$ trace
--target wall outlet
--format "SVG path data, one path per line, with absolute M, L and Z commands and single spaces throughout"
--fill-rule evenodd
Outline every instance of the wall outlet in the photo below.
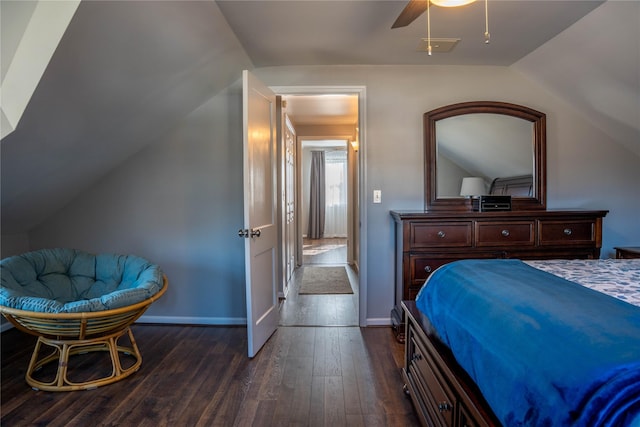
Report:
M 374 190 L 373 193 L 373 203 L 381 203 L 381 190 Z

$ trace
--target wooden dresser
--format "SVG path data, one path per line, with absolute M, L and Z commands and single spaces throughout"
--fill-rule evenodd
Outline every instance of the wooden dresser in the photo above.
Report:
M 400 305 L 402 300 L 413 300 L 429 275 L 440 266 L 456 260 L 474 258 L 565 259 L 576 259 L 599 258 L 602 244 L 602 220 L 608 211 L 539 210 L 535 211 L 506 211 L 502 212 L 442 211 L 425 212 L 411 211 L 390 211 L 395 221 L 396 241 L 396 254 L 395 303 L 391 314 L 393 326 L 400 341 L 404 341 L 404 324 Z

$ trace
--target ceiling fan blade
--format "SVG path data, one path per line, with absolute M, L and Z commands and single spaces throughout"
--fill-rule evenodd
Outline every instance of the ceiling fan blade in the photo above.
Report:
M 428 4 L 428 0 L 410 0 L 409 2 L 402 11 L 394 23 L 391 28 L 395 28 L 407 26 L 411 23 L 423 13 L 426 11 Z

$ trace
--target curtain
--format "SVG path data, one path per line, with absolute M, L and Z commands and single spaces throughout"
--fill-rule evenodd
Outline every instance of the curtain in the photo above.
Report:
M 325 218 L 325 153 L 322 151 L 312 151 L 311 167 L 310 174 L 310 202 L 308 228 L 307 237 L 313 239 L 321 238 L 324 236 Z
M 325 174 L 326 178 L 325 213 L 325 224 L 324 233 L 325 237 L 346 237 L 347 233 L 347 151 L 329 151 L 325 153 Z

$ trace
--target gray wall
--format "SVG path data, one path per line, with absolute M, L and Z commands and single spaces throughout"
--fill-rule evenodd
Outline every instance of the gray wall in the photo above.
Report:
M 548 75 L 538 79 L 537 68 L 524 62 L 518 67 L 392 66 L 276 67 L 253 70 L 266 84 L 276 86 L 366 86 L 366 125 L 359 155 L 365 161 L 366 187 L 364 210 L 368 246 L 360 265 L 367 280 L 366 323 L 386 325 L 393 302 L 394 237 L 389 209 L 423 209 L 423 152 L 422 113 L 450 103 L 474 100 L 495 100 L 523 104 L 548 114 L 548 208 L 610 209 L 604 221 L 604 257 L 612 256 L 612 246 L 638 244 L 640 237 L 637 215 L 640 208 L 637 185 L 640 180 L 640 157 L 630 147 L 637 146 L 637 133 L 611 131 L 606 124 L 594 122 L 563 99 Z M 235 235 L 242 222 L 241 178 L 240 101 L 237 85 L 230 86 L 207 101 L 170 130 L 121 163 L 26 235 L 2 235 L 11 251 L 44 247 L 72 246 L 91 251 L 132 252 L 160 263 L 171 282 L 169 292 L 148 311 L 149 319 L 193 323 L 242 323 L 245 313 L 242 241 Z M 566 54 L 563 42 L 552 40 L 536 56 L 535 65 L 550 63 Z M 247 67 L 246 56 L 235 52 L 218 58 L 226 73 Z M 606 112 L 606 93 L 618 94 L 617 85 L 582 85 L 583 91 L 596 86 L 600 94 L 591 104 Z M 603 58 L 587 49 L 572 70 L 577 75 L 590 58 Z M 372 189 L 382 189 L 382 204 L 371 204 Z
M 639 158 L 596 128 L 573 108 L 518 72 L 504 67 L 276 67 L 253 70 L 268 85 L 366 85 L 366 140 L 362 142 L 360 156 L 365 153 L 367 173 L 366 201 L 367 242 L 367 323 L 386 325 L 393 302 L 394 258 L 393 225 L 388 211 L 395 209 L 423 209 L 423 152 L 422 113 L 449 103 L 485 99 L 519 103 L 547 113 L 548 123 L 548 207 L 553 208 L 610 209 L 604 223 L 604 256 L 611 256 L 613 246 L 640 242 L 636 217 L 640 206 L 636 185 L 640 180 Z M 231 90 L 217 96 L 192 114 L 173 132 L 127 161 L 58 214 L 30 233 L 31 247 L 71 245 L 95 251 L 126 249 L 156 261 L 164 268 L 172 284 L 168 294 L 147 313 L 176 321 L 196 318 L 205 323 L 234 322 L 245 315 L 241 240 L 234 236 L 242 221 L 241 182 L 241 150 L 239 120 L 240 108 Z M 372 189 L 382 189 L 382 204 L 371 204 Z
M 269 85 L 367 85 L 367 122 L 366 137 L 361 149 L 366 151 L 367 184 L 366 193 L 367 231 L 367 318 L 370 323 L 381 323 L 387 320 L 393 303 L 394 257 L 394 242 L 390 209 L 423 209 L 423 146 L 422 113 L 447 104 L 473 100 L 494 100 L 523 104 L 547 114 L 548 166 L 548 208 L 609 209 L 610 213 L 604 220 L 603 257 L 612 256 L 612 246 L 638 243 L 640 239 L 640 228 L 637 222 L 640 201 L 637 197 L 637 184 L 640 180 L 640 159 L 620 142 L 613 139 L 594 126 L 579 112 L 519 72 L 506 67 L 388 67 L 275 67 L 255 70 L 255 74 Z M 382 189 L 382 204 L 371 204 L 372 189 Z
M 149 321 L 216 324 L 241 324 L 245 323 L 244 242 L 236 235 L 243 222 L 241 88 L 236 85 L 216 96 L 192 113 L 171 133 L 129 159 L 69 205 L 30 233 L 31 248 L 50 247 L 72 247 L 94 252 L 134 253 L 159 264 L 168 277 L 170 286 L 164 297 L 152 305 L 144 317 Z

